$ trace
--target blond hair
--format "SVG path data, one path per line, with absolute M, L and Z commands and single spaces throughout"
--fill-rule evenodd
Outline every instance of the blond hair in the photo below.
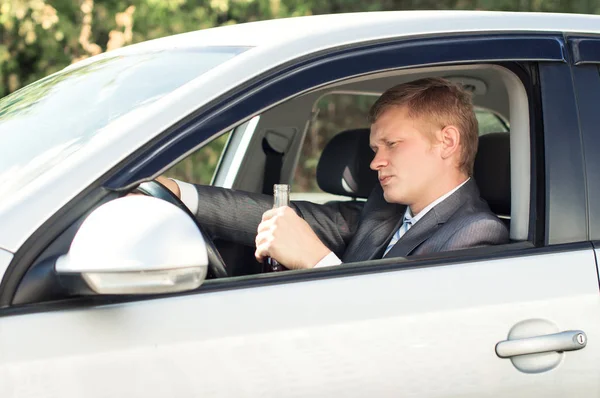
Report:
M 370 123 L 374 123 L 388 108 L 403 106 L 407 108 L 409 117 L 416 118 L 426 121 L 441 129 L 452 124 L 459 130 L 461 149 L 458 167 L 462 171 L 472 177 L 474 163 L 478 145 L 478 125 L 473 106 L 471 94 L 461 87 L 443 78 L 425 78 L 395 86 L 384 92 L 370 109 L 369 118 Z

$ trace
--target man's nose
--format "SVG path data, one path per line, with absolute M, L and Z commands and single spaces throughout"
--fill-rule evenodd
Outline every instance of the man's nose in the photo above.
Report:
M 378 170 L 383 167 L 387 165 L 387 161 L 385 157 L 383 155 L 383 151 L 378 151 L 375 155 L 371 163 L 370 164 L 370 168 L 373 170 Z

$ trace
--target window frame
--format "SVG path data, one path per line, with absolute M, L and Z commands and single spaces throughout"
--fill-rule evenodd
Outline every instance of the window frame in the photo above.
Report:
M 578 107 L 578 114 L 581 131 L 582 147 L 584 154 L 584 164 L 586 177 L 588 221 L 587 230 L 589 239 L 593 241 L 596 248 L 600 247 L 600 180 L 597 173 L 600 168 L 600 159 L 597 155 L 600 151 L 600 137 L 598 133 L 598 126 L 600 126 L 600 113 L 597 108 L 600 103 L 600 36 L 595 35 L 568 37 L 568 44 L 573 61 L 572 73 Z

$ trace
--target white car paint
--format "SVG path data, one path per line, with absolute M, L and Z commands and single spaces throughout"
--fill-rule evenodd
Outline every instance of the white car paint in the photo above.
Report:
M 118 396 L 152 398 L 167 397 L 254 397 L 258 396 L 315 397 L 483 397 L 599 397 L 600 349 L 600 302 L 594 252 L 590 249 L 554 254 L 546 254 L 370 274 L 191 295 L 108 306 L 9 316 L 0 319 L 0 397 L 9 398 L 36 396 L 69 398 Z M 562 353 L 562 362 L 551 371 L 528 375 L 517 370 L 508 359 L 497 358 L 494 345 L 507 338 L 510 329 L 521 321 L 534 318 L 547 320 L 560 331 L 578 329 L 586 332 L 589 342 L 583 350 Z
M 2 277 L 6 271 L 14 255 L 6 250 L 0 249 L 0 282 L 2 281 Z
M 227 188 L 232 188 L 236 177 L 240 169 L 242 161 L 251 141 L 256 129 L 260 116 L 254 116 L 248 123 L 243 132 L 240 140 L 235 151 L 230 164 L 226 171 L 223 183 L 221 186 Z
M 155 50 L 200 46 L 253 45 L 257 47 L 239 55 L 204 74 L 147 107 L 124 117 L 107 127 L 105 132 L 94 139 L 94 145 L 89 145 L 37 180 L 0 201 L 0 221 L 12 227 L 0 229 L 0 248 L 15 252 L 37 228 L 75 196 L 135 150 L 176 122 L 221 94 L 270 69 L 308 54 L 354 43 L 385 39 L 448 33 L 520 31 L 527 32 L 575 32 L 600 33 L 600 18 L 596 16 L 566 14 L 471 12 L 400 12 L 344 14 L 296 18 L 258 22 L 212 29 L 160 39 L 127 47 L 83 61 L 78 66 L 106 57 Z

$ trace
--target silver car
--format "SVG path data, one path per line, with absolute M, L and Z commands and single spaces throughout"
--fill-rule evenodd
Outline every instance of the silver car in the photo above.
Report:
M 600 295 L 596 244 L 600 241 L 600 166 L 600 16 L 467 12 L 393 12 L 304 17 L 229 26 L 154 40 L 102 54 L 66 68 L 0 100 L 0 398 L 34 397 L 323 397 L 600 397 Z M 443 76 L 472 90 L 481 129 L 475 177 L 485 198 L 510 229 L 510 244 L 414 257 L 376 260 L 314 270 L 260 274 L 250 248 L 210 239 L 185 208 L 160 199 L 161 193 L 146 189 L 150 197 L 128 193 L 153 186 L 145 182 L 180 171 L 190 181 L 261 193 L 275 179 L 292 184 L 293 198 L 317 201 L 364 200 L 357 195 L 317 190 L 314 163 L 345 157 L 329 138 L 349 129 L 368 128 L 362 113 L 373 99 L 394 84 L 429 76 Z M 190 170 L 208 174 L 210 182 L 195 176 Z

